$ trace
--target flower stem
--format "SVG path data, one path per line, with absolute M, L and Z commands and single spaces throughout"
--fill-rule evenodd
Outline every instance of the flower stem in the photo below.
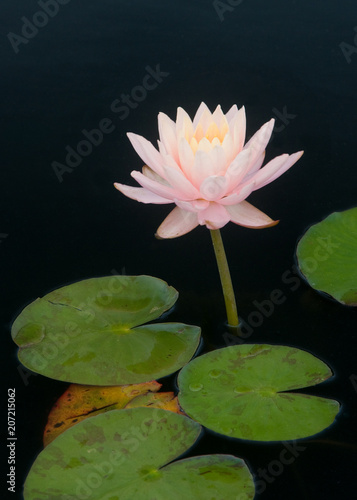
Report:
M 228 327 L 237 328 L 239 324 L 238 316 L 235 298 L 231 277 L 220 231 L 219 229 L 215 230 L 210 230 L 213 245 L 217 262 L 221 282 L 222 286 L 225 303 L 227 313 Z

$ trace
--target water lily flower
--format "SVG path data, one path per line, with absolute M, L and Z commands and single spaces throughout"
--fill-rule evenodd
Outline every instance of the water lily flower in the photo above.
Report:
M 146 139 L 134 133 L 127 134 L 134 148 L 145 164 L 141 172 L 135 171 L 131 172 L 132 177 L 140 184 L 141 188 L 115 183 L 115 187 L 126 196 L 143 203 L 166 204 L 174 203 L 176 206 L 158 228 L 157 233 L 158 238 L 172 238 L 184 235 L 199 225 L 205 225 L 212 230 L 220 229 L 230 221 L 249 228 L 263 228 L 272 226 L 278 223 L 245 200 L 254 191 L 272 182 L 289 169 L 303 155 L 302 151 L 290 155 L 283 154 L 275 158 L 262 167 L 266 148 L 274 127 L 274 118 L 264 124 L 245 145 L 246 127 L 245 109 L 233 105 L 226 115 L 219 105 L 212 114 L 205 104 L 201 103 L 192 122 L 189 116 L 182 108 L 178 107 L 176 123 L 163 113 L 159 113 L 158 118 L 160 140 L 158 141 L 159 151 Z
M 264 124 L 245 145 L 246 127 L 246 119 L 244 107 L 238 109 L 235 104 L 225 115 L 219 105 L 212 114 L 205 104 L 201 103 L 192 122 L 188 115 L 182 108 L 178 107 L 176 123 L 163 113 L 159 113 L 158 118 L 160 139 L 158 143 L 159 151 L 146 139 L 133 133 L 127 133 L 134 148 L 145 164 L 141 172 L 135 171 L 131 172 L 132 177 L 140 184 L 140 188 L 117 183 L 113 185 L 125 195 L 142 203 L 169 204 L 173 202 L 176 206 L 157 229 L 157 238 L 173 238 L 184 235 L 199 225 L 205 225 L 210 231 L 220 276 L 227 313 L 228 324 L 236 335 L 239 323 L 233 287 L 228 265 L 220 232 L 220 228 L 231 221 L 239 225 L 251 228 L 261 228 L 273 226 L 278 223 L 245 200 L 252 192 L 272 182 L 289 169 L 303 155 L 302 151 L 290 155 L 283 154 L 273 159 L 263 167 L 266 147 L 270 139 L 274 126 L 274 119 Z

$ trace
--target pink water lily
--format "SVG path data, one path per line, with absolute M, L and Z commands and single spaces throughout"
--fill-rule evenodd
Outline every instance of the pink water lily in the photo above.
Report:
M 274 119 L 264 124 L 245 145 L 246 125 L 245 109 L 233 105 L 226 115 L 218 105 L 213 114 L 205 104 L 201 103 L 192 122 L 188 115 L 182 108 L 178 107 L 176 123 L 163 113 L 159 113 L 158 118 L 160 140 L 158 141 L 159 151 L 146 139 L 133 133 L 127 133 L 134 148 L 145 164 L 141 172 L 135 171 L 131 172 L 132 177 L 140 184 L 141 188 L 115 183 L 115 187 L 125 195 L 140 202 L 146 203 L 165 204 L 173 203 L 177 205 L 161 224 L 157 231 L 157 236 L 161 238 L 172 238 L 184 235 L 199 225 L 205 225 L 212 230 L 219 229 L 231 221 L 239 225 L 251 228 L 265 228 L 278 223 L 245 200 L 254 191 L 272 182 L 289 169 L 303 155 L 302 151 L 290 155 L 283 154 L 275 158 L 261 168 L 264 160 L 265 151 L 274 127 Z

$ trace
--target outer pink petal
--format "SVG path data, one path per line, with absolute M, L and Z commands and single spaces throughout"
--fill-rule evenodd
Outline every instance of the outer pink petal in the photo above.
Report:
M 234 144 L 233 149 L 233 155 L 236 156 L 243 148 L 245 140 L 246 134 L 246 118 L 244 105 L 238 112 L 232 121 L 230 125 L 230 129 Z
M 159 227 L 155 236 L 161 239 L 165 239 L 178 237 L 186 234 L 198 226 L 198 220 L 196 212 L 190 212 L 182 209 L 178 207 L 175 207 L 166 218 Z
M 273 131 L 275 121 L 276 120 L 272 119 L 263 125 L 253 136 L 244 147 L 244 149 L 250 148 L 252 151 L 252 161 L 253 163 L 258 159 L 265 149 L 270 139 L 271 135 Z
M 168 166 L 164 166 L 165 177 L 176 192 L 176 197 L 180 199 L 192 200 L 200 197 L 200 193 L 198 189 L 187 179 L 181 171 L 178 171 Z
M 185 210 L 192 212 L 197 212 L 205 209 L 209 206 L 210 202 L 206 200 L 201 200 L 183 201 L 176 199 L 173 201 L 177 204 L 176 205 Z
M 126 133 L 132 145 L 137 153 L 145 163 L 155 171 L 158 175 L 163 176 L 163 169 L 162 171 L 163 160 L 159 152 L 155 148 L 152 144 L 143 137 L 133 133 Z
M 242 202 L 236 205 L 232 205 L 225 207 L 230 215 L 230 220 L 235 223 L 248 228 L 257 229 L 268 227 L 276 225 L 280 221 L 275 221 L 255 207 L 246 201 L 242 201 Z
M 115 188 L 122 192 L 126 196 L 137 201 L 147 204 L 149 203 L 160 204 L 166 204 L 173 203 L 173 201 L 159 196 L 144 188 L 140 188 L 134 187 L 129 186 L 118 183 L 114 183 Z
M 140 172 L 136 171 L 132 171 L 131 176 L 143 187 L 157 195 L 164 198 L 172 200 L 177 197 L 176 191 L 171 187 L 160 183 L 144 175 Z
M 179 161 L 178 154 L 177 142 L 176 129 L 176 124 L 164 113 L 160 112 L 158 116 L 159 133 L 161 142 L 162 142 L 168 154 L 172 156 L 177 163 Z
M 236 191 L 220 200 L 219 203 L 225 206 L 228 205 L 235 205 L 241 202 L 247 198 L 251 193 L 254 190 L 255 184 L 254 180 L 253 182 L 248 183 L 243 186 L 238 188 Z
M 276 158 L 270 162 L 266 165 L 253 176 L 253 178 L 256 182 L 255 190 L 260 188 L 270 183 L 279 177 L 289 169 L 293 165 L 299 160 L 303 153 L 302 151 L 289 155 L 282 155 Z M 282 162 L 274 161 L 284 157 L 284 161 Z
M 147 177 L 161 184 L 171 187 L 167 180 L 155 173 L 151 168 L 146 165 L 144 165 L 142 169 L 142 173 Z
M 258 189 L 263 186 L 265 182 L 279 170 L 284 164 L 289 157 L 289 154 L 283 154 L 273 159 L 262 168 L 253 175 L 249 176 L 249 180 L 254 179 L 256 183 L 255 189 Z
M 181 172 L 181 169 L 177 162 L 175 161 L 173 157 L 167 154 L 162 154 L 164 167 L 165 166 L 168 166 L 173 169 L 178 171 Z
M 219 229 L 227 224 L 230 220 L 230 214 L 227 212 L 226 208 L 219 204 L 220 203 L 211 202 L 208 208 L 201 211 L 197 213 L 198 217 L 198 221 L 200 225 L 206 225 L 210 229 Z
M 261 154 L 254 162 L 249 168 L 249 172 L 245 179 L 242 180 L 245 180 L 251 178 L 252 174 L 253 174 L 260 169 L 264 161 L 266 153 L 265 150 L 261 153 Z M 246 150 L 245 148 L 244 151 Z
M 242 181 L 246 175 L 250 168 L 251 164 L 251 150 L 247 149 L 242 151 L 237 156 L 230 165 L 227 170 L 226 175 L 229 182 L 227 189 L 227 194 L 234 190 Z

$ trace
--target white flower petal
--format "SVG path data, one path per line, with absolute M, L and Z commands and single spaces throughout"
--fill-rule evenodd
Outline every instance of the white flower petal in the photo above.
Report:
M 209 176 L 214 175 L 214 166 L 210 154 L 203 151 L 196 151 L 195 157 L 194 164 L 192 168 L 192 181 L 193 185 L 199 189 L 204 179 Z
M 246 118 L 244 105 L 238 112 L 235 117 L 230 124 L 230 129 L 234 144 L 233 149 L 233 155 L 235 156 L 242 151 L 244 145 L 246 134 Z
M 244 149 L 250 148 L 252 151 L 252 162 L 254 162 L 258 159 L 265 149 L 270 139 L 271 135 L 273 131 L 275 121 L 276 120 L 272 119 L 263 125 L 253 136 L 244 147 Z
M 210 141 L 205 137 L 203 137 L 199 142 L 197 151 L 202 151 L 208 153 L 212 150 L 212 145 Z
M 238 108 L 236 104 L 234 104 L 229 110 L 226 114 L 226 118 L 229 124 L 230 124 L 231 121 L 235 116 L 238 112 Z
M 216 201 L 220 199 L 225 193 L 228 185 L 228 180 L 223 176 L 219 176 L 216 175 L 205 178 L 200 187 L 200 192 L 203 199 L 211 201 Z
M 210 202 L 206 200 L 201 200 L 184 201 L 176 199 L 173 201 L 177 204 L 176 205 L 185 210 L 193 212 L 197 212 L 205 209 L 209 206 Z
M 275 225 L 280 221 L 275 221 L 255 207 L 246 201 L 242 201 L 242 202 L 236 205 L 232 205 L 225 207 L 230 215 L 230 220 L 235 223 L 242 226 L 250 228 L 257 229 L 266 227 L 270 227 Z
M 214 168 L 214 174 L 217 175 L 224 175 L 226 171 L 227 167 L 227 160 L 225 152 L 222 146 L 218 145 L 214 147 L 210 153 L 210 157 L 211 156 Z
M 207 209 L 201 211 L 197 213 L 199 225 L 206 225 L 210 229 L 219 229 L 226 225 L 230 220 L 230 216 L 225 207 L 221 206 L 219 203 L 211 202 Z
M 253 178 L 256 183 L 254 190 L 261 188 L 275 180 L 279 177 L 284 173 L 293 165 L 299 160 L 303 153 L 302 151 L 289 155 L 282 155 L 276 158 L 270 162 L 261 169 L 257 173 Z M 285 157 L 285 162 L 274 161 L 279 159 Z
M 163 143 L 159 140 L 157 141 L 160 154 L 163 155 L 163 154 L 167 155 L 167 152 L 165 147 Z
M 144 188 L 140 188 L 134 187 L 129 186 L 118 183 L 114 183 L 115 188 L 121 192 L 126 196 L 137 201 L 147 204 L 149 203 L 160 204 L 166 204 L 173 203 L 173 201 L 162 197 L 157 195 L 150 191 Z
M 180 199 L 191 200 L 198 198 L 200 194 L 196 187 L 189 181 L 187 179 L 181 171 L 178 171 L 168 166 L 164 166 L 165 176 L 168 181 L 175 191 L 176 193 L 176 197 Z
M 253 162 L 254 163 L 250 162 L 249 170 L 245 180 L 252 177 L 253 174 L 260 169 L 264 161 L 266 153 L 265 150 L 261 153 L 261 155 Z M 246 151 L 246 149 L 243 150 Z
M 209 127 L 213 120 L 212 119 L 212 115 L 208 108 L 205 108 L 200 118 L 198 126 L 199 125 L 201 125 L 203 130 L 203 134 L 205 135 Z
M 163 159 L 163 170 L 165 173 L 164 167 L 167 166 L 177 171 L 181 172 L 181 167 L 180 169 L 179 163 L 176 162 L 172 156 L 167 154 L 164 154 L 162 155 Z
M 254 179 L 256 183 L 255 189 L 262 187 L 268 179 L 276 173 L 284 164 L 289 157 L 289 154 L 283 154 L 273 159 L 262 168 L 255 173 L 250 179 Z
M 156 238 L 165 239 L 178 237 L 186 234 L 198 226 L 198 220 L 196 212 L 190 212 L 182 209 L 178 207 L 175 207 L 166 218 L 159 227 L 156 234 Z
M 234 205 L 239 203 L 246 199 L 251 193 L 254 190 L 255 184 L 254 180 L 253 182 L 248 183 L 241 187 L 240 187 L 234 192 L 223 198 L 219 201 L 222 205 L 226 206 L 227 205 Z
M 172 187 L 161 184 L 137 171 L 132 171 L 131 176 L 143 187 L 157 195 L 168 199 L 172 200 L 177 197 L 175 191 Z
M 132 145 L 137 153 L 143 161 L 159 175 L 163 174 L 162 166 L 163 162 L 162 158 L 160 154 L 150 142 L 143 137 L 133 133 L 126 133 Z
M 238 187 L 239 183 L 241 183 L 246 175 L 250 168 L 251 160 L 251 152 L 249 149 L 241 151 L 229 166 L 226 173 L 226 176 L 229 182 L 227 188 L 227 192 L 232 191 Z
M 195 115 L 193 122 L 193 126 L 194 130 L 195 130 L 199 123 L 202 115 L 203 115 L 203 113 L 207 111 L 210 113 L 210 111 L 206 104 L 203 102 L 202 101 Z
M 222 145 L 223 150 L 224 150 L 228 165 L 229 164 L 230 164 L 234 158 L 234 144 L 233 139 L 229 131 L 225 136 Z
M 177 109 L 176 128 L 177 140 L 179 144 L 181 138 L 185 138 L 189 143 L 193 135 L 194 131 L 192 122 L 189 116 L 186 111 L 180 107 Z
M 212 118 L 213 120 L 216 124 L 219 130 L 221 131 L 222 127 L 226 128 L 227 131 L 228 129 L 228 123 L 226 117 L 222 111 L 221 107 L 222 106 L 218 105 L 212 115 Z
M 163 113 L 159 113 L 158 118 L 159 131 L 160 139 L 164 146 L 168 154 L 172 156 L 177 163 L 178 161 L 178 150 L 177 146 L 176 125 L 167 115 Z
M 142 169 L 142 173 L 147 177 L 157 182 L 167 186 L 170 186 L 166 179 L 165 179 L 154 172 L 151 168 L 146 165 L 144 165 Z
M 189 144 L 185 138 L 181 138 L 178 144 L 178 149 L 181 169 L 189 180 L 193 179 L 192 178 L 191 173 L 195 158 L 192 149 Z

